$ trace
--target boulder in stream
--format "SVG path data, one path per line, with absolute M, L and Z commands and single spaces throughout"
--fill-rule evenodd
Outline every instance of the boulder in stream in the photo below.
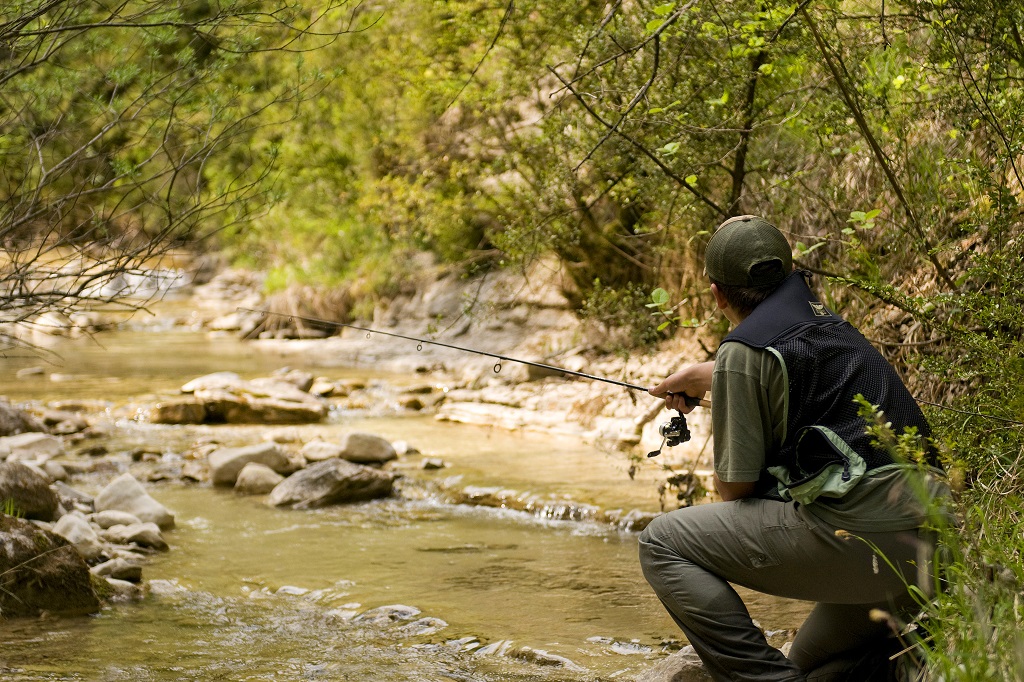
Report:
M 652 667 L 644 671 L 635 678 L 635 682 L 711 682 L 712 678 L 691 646 L 688 646 L 660 661 Z
M 299 509 L 315 508 L 335 504 L 362 501 L 391 495 L 394 479 L 393 473 L 339 459 L 330 459 L 310 466 L 291 475 L 274 488 L 268 499 L 268 504 L 275 506 L 287 506 Z
M 59 504 L 57 495 L 49 484 L 49 480 L 33 468 L 19 461 L 0 462 L 0 510 L 30 518 L 49 522 L 55 520 Z
M 96 496 L 94 503 L 96 512 L 111 510 L 123 511 L 133 515 L 141 521 L 154 523 L 161 529 L 174 528 L 174 516 L 161 504 L 149 495 L 138 481 L 129 473 L 125 473 L 113 480 Z
M 31 415 L 23 411 L 16 408 L 6 401 L 0 399 L 0 436 L 7 436 L 14 435 L 26 432 L 39 432 L 44 430 L 43 424 L 37 419 Z
M 397 458 L 396 450 L 388 440 L 374 434 L 359 432 L 354 432 L 346 435 L 341 444 L 342 449 L 340 457 L 351 462 L 362 464 L 382 464 Z
M 278 378 L 263 378 L 247 381 L 232 372 L 218 372 L 192 380 L 181 387 L 182 393 L 192 393 L 193 402 L 203 405 L 203 419 L 208 422 L 284 424 L 310 423 L 322 420 L 328 414 L 325 401 L 302 390 L 293 383 Z M 166 410 L 170 416 L 176 411 L 169 406 Z M 181 407 L 185 413 L 193 408 Z M 189 401 L 182 401 L 181 405 L 187 405 Z
M 306 460 L 310 462 L 324 461 L 333 458 L 338 458 L 361 464 L 380 465 L 397 458 L 397 451 L 387 439 L 371 433 L 355 432 L 344 435 L 340 442 L 334 442 L 317 439 L 309 441 L 303 446 L 301 453 Z
M 131 544 L 166 552 L 169 548 L 156 523 L 146 522 L 129 525 L 115 525 L 102 532 L 103 537 L 108 541 L 116 544 L 127 545 Z
M 283 476 L 267 466 L 254 462 L 247 463 L 238 475 L 233 489 L 239 494 L 260 495 L 269 493 L 280 483 L 284 480 Z
M 63 442 L 58 438 L 43 432 L 28 432 L 0 438 L 0 459 L 4 458 L 29 461 L 40 463 L 64 454 Z
M 150 408 L 148 418 L 151 423 L 158 424 L 200 424 L 206 422 L 206 407 L 202 401 L 190 397 L 188 398 L 178 398 L 160 402 Z
M 62 516 L 53 528 L 53 532 L 70 542 L 78 551 L 86 561 L 91 561 L 100 557 L 105 552 L 105 547 L 93 528 L 84 515 L 78 512 L 72 512 Z
M 0 618 L 33 617 L 45 612 L 73 615 L 93 613 L 99 610 L 100 602 L 93 588 L 89 569 L 81 555 L 63 537 L 39 528 L 29 521 L 6 515 L 0 515 Z
M 235 485 L 242 470 L 247 464 L 254 463 L 261 464 L 280 474 L 292 471 L 292 466 L 288 457 L 276 443 L 270 441 L 247 446 L 222 448 L 211 453 L 208 458 L 211 475 L 211 481 L 216 485 Z

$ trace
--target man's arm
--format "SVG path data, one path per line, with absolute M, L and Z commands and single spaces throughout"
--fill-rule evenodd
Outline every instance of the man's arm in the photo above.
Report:
M 686 414 L 693 410 L 693 405 L 685 405 L 684 396 L 701 398 L 711 389 L 714 366 L 714 360 L 690 365 L 664 379 L 658 386 L 649 389 L 650 394 L 656 397 L 666 399 L 666 408 L 678 410 L 681 414 Z
M 719 495 L 723 501 L 731 501 L 754 496 L 756 486 L 756 482 L 726 482 L 721 480 L 716 472 L 713 477 L 715 487 Z

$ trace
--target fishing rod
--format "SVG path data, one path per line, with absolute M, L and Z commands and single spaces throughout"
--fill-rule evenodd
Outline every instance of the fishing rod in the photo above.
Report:
M 496 373 L 500 372 L 503 362 L 514 362 L 572 376 L 610 384 L 645 393 L 650 393 L 646 387 L 565 368 L 434 340 L 374 329 L 353 324 L 272 311 L 240 307 L 238 311 L 254 313 L 263 316 L 273 316 L 302 321 L 319 325 L 353 329 L 367 333 L 368 339 L 373 333 L 416 342 L 418 351 L 422 351 L 423 343 L 498 359 L 492 370 Z M 671 447 L 688 441 L 691 437 L 685 418 L 682 413 L 678 413 L 668 422 L 660 425 L 658 430 L 663 439 L 658 449 L 647 454 L 648 458 L 657 456 L 665 446 Z M 711 407 L 711 402 L 705 399 L 684 395 L 684 401 L 687 406 Z
M 542 363 L 508 356 L 463 346 L 391 332 L 383 331 L 357 325 L 285 313 L 240 307 L 239 311 L 298 320 L 315 324 L 354 329 L 369 334 L 377 334 L 417 342 L 417 350 L 422 351 L 422 344 L 428 344 L 489 357 L 499 360 L 493 367 L 494 373 L 499 373 L 502 367 L 502 362 L 514 362 L 572 376 L 610 384 L 649 394 L 648 388 L 634 384 Z M 685 401 L 688 406 L 697 406 L 710 407 L 710 401 L 685 395 Z

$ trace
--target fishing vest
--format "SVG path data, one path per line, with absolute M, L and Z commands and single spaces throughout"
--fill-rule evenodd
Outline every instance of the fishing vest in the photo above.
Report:
M 869 471 L 896 464 L 888 450 L 873 445 L 854 398 L 858 393 L 882 410 L 898 436 L 908 427 L 916 427 L 918 434 L 928 440 L 930 433 L 926 418 L 894 369 L 854 327 L 819 302 L 809 289 L 806 279 L 810 273 L 794 272 L 723 340 L 771 352 L 781 363 L 788 385 L 786 432 L 779 450 L 766 454 L 767 471 L 779 482 L 778 493 L 784 498 L 808 504 L 820 496 L 841 498 Z

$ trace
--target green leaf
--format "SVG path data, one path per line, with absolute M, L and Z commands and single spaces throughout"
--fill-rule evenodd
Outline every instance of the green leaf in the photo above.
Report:
M 670 299 L 668 292 L 664 289 L 659 287 L 652 291 L 651 295 L 651 299 L 655 305 L 660 306 L 666 305 Z
M 691 185 L 695 185 L 698 179 L 698 175 L 690 175 L 685 178 L 685 180 L 686 184 Z
M 658 150 L 659 151 L 666 155 L 673 155 L 677 153 L 680 147 L 680 143 L 675 142 L 668 143 Z
M 660 16 L 666 16 L 670 14 L 675 8 L 675 3 L 667 3 L 662 5 L 658 6 L 653 9 L 653 14 Z

